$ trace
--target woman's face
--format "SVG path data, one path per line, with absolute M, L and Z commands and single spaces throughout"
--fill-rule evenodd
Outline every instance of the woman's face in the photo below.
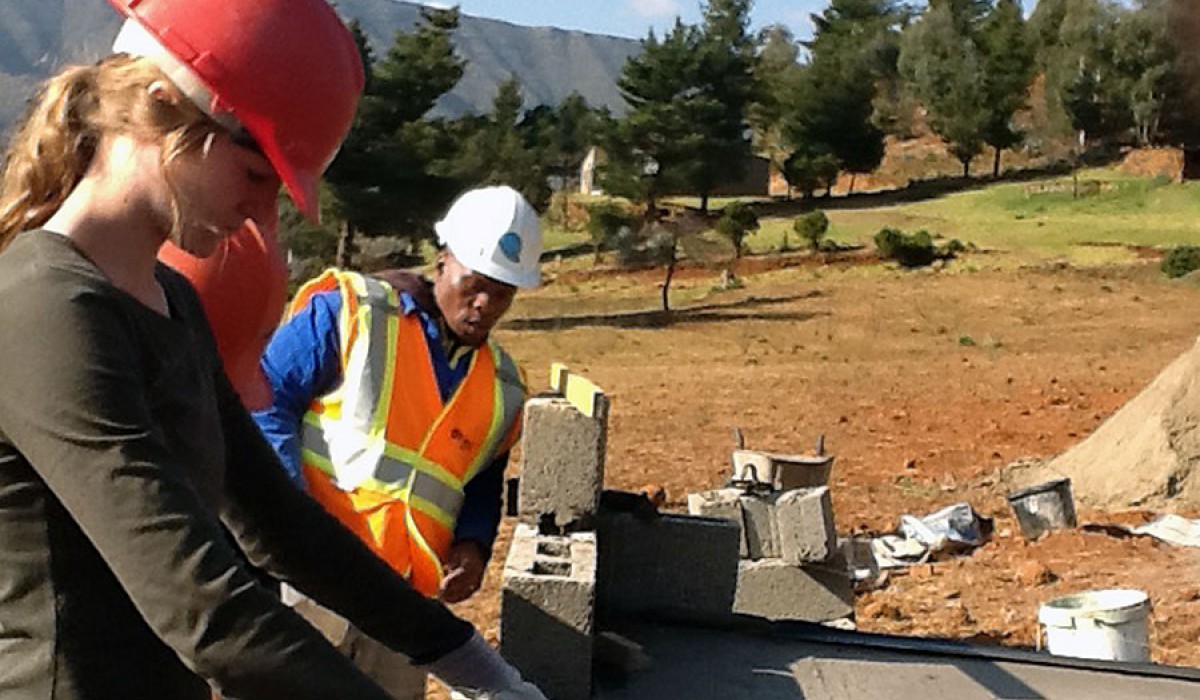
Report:
M 181 153 L 165 166 L 178 203 L 180 214 L 178 228 L 172 232 L 172 240 L 178 247 L 201 259 L 210 256 L 250 218 L 262 229 L 273 229 L 277 223 L 277 197 L 281 183 L 269 161 L 252 143 L 238 144 L 226 131 L 222 130 L 207 138 L 201 147 Z

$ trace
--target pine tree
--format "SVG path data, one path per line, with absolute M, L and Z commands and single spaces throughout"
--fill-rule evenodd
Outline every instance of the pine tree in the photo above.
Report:
M 609 118 L 607 109 L 592 109 L 581 95 L 573 92 L 556 107 L 541 105 L 527 112 L 521 121 L 520 128 L 524 135 L 526 147 L 537 154 L 537 158 L 547 174 L 558 178 L 565 183 L 576 177 L 579 168 L 591 147 L 596 145 L 603 122 Z
M 756 90 L 754 83 L 754 42 L 748 31 L 751 0 L 711 0 L 704 6 L 699 72 L 696 76 L 696 86 L 704 98 L 695 102 L 697 125 L 702 132 L 703 152 L 690 180 L 691 190 L 700 195 L 702 211 L 706 211 L 710 193 L 722 182 L 741 177 L 745 171 L 750 145 L 747 137 L 747 109 Z
M 520 81 L 515 75 L 499 85 L 489 114 L 481 118 L 466 118 L 460 121 L 462 131 L 465 135 L 458 155 L 451 165 L 450 173 L 466 187 L 493 185 L 508 185 L 519 191 L 537 209 L 543 209 L 550 196 L 544 168 L 535 150 L 527 147 L 525 135 L 518 124 L 524 115 Z
M 703 210 L 712 191 L 721 182 L 741 175 L 749 150 L 746 115 L 747 106 L 753 94 L 753 43 L 747 33 L 750 0 L 713 0 L 705 6 L 703 26 L 685 25 L 680 21 L 659 41 L 652 31 L 644 42 L 642 53 L 626 62 L 618 86 L 631 109 L 611 133 L 607 143 L 608 164 L 603 175 L 606 190 L 646 202 L 648 215 L 654 216 L 656 200 L 664 193 L 693 193 L 700 196 Z
M 983 135 L 983 141 L 994 149 L 993 177 L 999 177 L 1002 151 L 1017 145 L 1025 138 L 1013 125 L 1013 115 L 1027 104 L 1028 89 L 1033 78 L 1034 60 L 1032 43 L 1026 29 L 1021 6 L 1018 0 L 997 0 L 996 4 L 981 25 L 978 33 L 983 65 L 985 101 L 988 113 Z
M 907 29 L 903 37 L 899 63 L 900 72 L 912 92 L 926 108 L 931 128 L 945 141 L 951 152 L 962 164 L 964 177 L 969 177 L 971 161 L 982 149 L 989 118 L 985 80 L 984 57 L 971 33 L 963 29 L 970 26 L 965 18 L 978 16 L 978 3 L 955 0 L 933 1 L 919 20 Z
M 459 11 L 421 8 L 421 20 L 413 32 L 398 32 L 384 59 L 371 64 L 371 52 L 360 29 L 356 37 L 367 74 L 367 84 L 351 131 L 326 177 L 337 199 L 345 225 L 341 248 L 345 258 L 351 254 L 353 234 L 393 235 L 407 240 L 411 246 L 432 235 L 432 225 L 459 189 L 458 183 L 435 174 L 440 124 L 423 119 L 439 98 L 459 81 L 465 64 L 455 54 L 449 38 L 459 22 Z
M 777 169 L 782 170 L 791 150 L 782 132 L 787 96 L 794 91 L 796 82 L 800 79 L 799 46 L 788 29 L 781 25 L 773 25 L 761 31 L 758 38 L 758 54 L 754 66 L 756 92 L 747 109 L 747 118 L 752 130 L 752 145 L 755 152 L 767 158 Z
M 722 108 L 699 88 L 702 35 L 698 27 L 677 22 L 660 41 L 652 31 L 642 43 L 642 52 L 625 63 L 618 86 L 630 109 L 609 133 L 604 142 L 609 161 L 602 172 L 603 187 L 611 193 L 646 203 L 648 217 L 655 217 L 657 200 L 664 194 L 686 192 L 700 167 L 705 139 L 697 124 L 698 115 L 718 111 Z
M 868 172 L 879 166 L 884 154 L 884 133 L 873 120 L 877 86 L 895 73 L 896 25 L 904 16 L 891 0 L 833 0 L 824 13 L 812 15 L 814 38 L 806 44 L 812 60 L 793 85 L 783 129 L 793 147 L 803 155 L 792 161 L 791 172 L 798 177 L 803 169 L 797 163 L 828 165 L 826 154 L 834 158 L 839 169 L 854 173 Z

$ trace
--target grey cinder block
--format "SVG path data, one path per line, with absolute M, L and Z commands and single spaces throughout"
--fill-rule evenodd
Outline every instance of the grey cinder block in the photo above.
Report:
M 832 556 L 836 549 L 836 533 L 830 492 L 827 486 L 813 489 L 797 489 L 780 494 L 774 501 L 774 519 L 779 545 L 779 555 L 786 562 L 794 565 L 824 561 Z
M 774 495 L 761 495 L 749 494 L 738 488 L 724 488 L 688 495 L 689 514 L 707 517 L 728 519 L 738 524 L 741 529 L 739 552 L 741 558 L 756 559 L 779 556 L 779 544 L 773 512 Z
M 599 615 L 613 617 L 655 611 L 704 617 L 729 615 L 736 587 L 740 528 L 730 520 L 672 514 L 646 520 L 624 512 L 601 511 L 598 523 L 599 574 L 597 591 Z
M 762 617 L 774 620 L 799 620 L 821 622 L 847 617 L 853 614 L 854 593 L 850 578 L 844 567 L 836 565 L 837 558 L 826 565 L 793 566 L 779 559 L 740 562 L 734 612 Z
M 501 606 L 500 648 L 503 655 L 520 670 L 525 678 L 540 687 L 547 696 L 556 700 L 584 700 L 590 697 L 594 632 L 597 549 L 594 533 L 575 533 L 568 536 L 541 536 L 531 525 L 519 524 L 515 531 L 504 570 Z
M 600 396 L 601 408 L 596 417 L 587 417 L 562 397 L 535 397 L 526 402 L 524 413 L 521 472 L 518 509 L 521 520 L 528 523 L 551 523 L 556 530 L 569 531 L 593 529 L 603 482 L 607 427 L 607 398 Z
M 747 556 L 751 559 L 773 558 L 780 555 L 780 543 L 774 511 L 776 507 L 774 495 L 762 497 L 753 495 L 746 495 L 741 499 L 746 543 L 748 552 Z

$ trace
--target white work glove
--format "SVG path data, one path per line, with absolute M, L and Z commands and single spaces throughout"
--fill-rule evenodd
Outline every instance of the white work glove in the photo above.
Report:
M 548 700 L 535 685 L 523 680 L 519 672 L 505 660 L 476 632 L 463 646 L 424 666 L 428 671 L 459 694 L 477 700 Z
M 473 695 L 467 695 L 457 691 L 452 691 L 450 695 L 451 700 L 546 700 L 546 698 L 537 687 L 523 680 L 520 687 L 512 690 L 506 690 L 495 692 L 484 692 Z

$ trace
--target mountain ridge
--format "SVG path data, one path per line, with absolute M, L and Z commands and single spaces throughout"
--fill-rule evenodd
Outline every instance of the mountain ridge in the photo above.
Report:
M 467 62 L 463 77 L 455 88 L 441 98 L 433 114 L 450 117 L 488 111 L 499 83 L 514 75 L 521 80 L 526 110 L 542 104 L 556 105 L 573 92 L 579 92 L 592 106 L 605 106 L 618 115 L 627 109 L 616 84 L 625 60 L 641 51 L 639 40 L 551 27 L 529 27 L 498 20 L 464 15 L 453 39 L 457 51 Z M 7 134 L 41 81 L 69 63 L 91 63 L 107 53 L 121 21 L 105 0 L 7 0 L 0 4 L 0 134 Z M 411 31 L 419 19 L 421 4 L 399 0 L 339 0 L 334 5 L 343 19 L 357 18 L 369 40 L 376 59 L 385 55 L 397 30 Z

